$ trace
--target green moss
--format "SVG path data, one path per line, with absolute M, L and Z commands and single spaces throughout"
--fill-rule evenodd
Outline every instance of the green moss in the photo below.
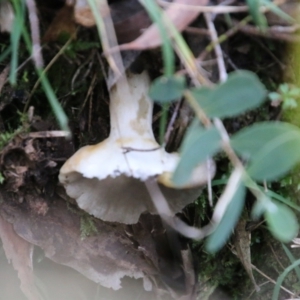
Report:
M 29 115 L 18 112 L 17 113 L 19 116 L 19 123 L 20 123 L 19 127 L 14 130 L 9 130 L 5 132 L 0 134 L 0 151 L 17 135 L 19 134 L 28 132 L 30 127 L 28 119 L 28 116 Z
M 300 195 L 300 184 L 299 186 L 300 178 L 300 163 L 289 173 L 289 175 L 284 178 L 280 181 L 282 187 L 285 195 L 293 201 L 299 203 L 298 199 Z M 286 77 L 289 77 L 289 80 L 294 81 L 294 86 L 300 88 L 300 48 L 298 44 L 294 44 L 290 49 L 290 55 L 288 65 L 293 66 L 287 71 Z M 296 104 L 293 108 L 285 109 L 282 110 L 282 121 L 290 123 L 300 128 L 300 93 L 299 95 L 295 95 L 294 99 Z
M 300 128 L 300 97 L 294 99 L 297 105 L 296 107 L 284 110 L 283 109 L 282 116 L 282 121 L 288 122 Z
M 80 219 L 80 225 L 81 239 L 85 239 L 85 238 L 98 233 L 98 231 L 96 225 L 95 225 L 93 217 L 87 214 L 84 214 Z
M 71 212 L 79 216 L 80 216 L 80 233 L 81 239 L 85 239 L 87 237 L 94 235 L 98 233 L 98 230 L 96 226 L 94 221 L 94 217 L 90 215 L 82 210 L 79 210 L 74 207 L 76 206 L 74 206 L 67 201 L 67 209 Z

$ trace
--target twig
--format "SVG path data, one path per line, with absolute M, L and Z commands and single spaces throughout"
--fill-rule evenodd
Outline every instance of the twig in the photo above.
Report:
M 79 114 L 81 114 L 87 102 L 87 101 L 89 98 L 95 85 L 95 82 L 97 77 L 97 73 L 95 72 L 93 76 L 92 80 L 89 86 L 88 91 L 82 105 L 80 109 Z
M 238 188 L 242 178 L 243 174 L 243 169 L 239 167 L 236 167 L 231 174 L 227 184 L 224 191 L 220 197 L 216 205 L 213 213 L 212 220 L 214 224 L 219 224 L 225 213 L 227 208 L 236 192 Z
M 185 29 L 185 33 L 186 32 L 193 34 L 203 35 L 207 36 L 209 35 L 209 31 L 206 29 L 202 28 L 190 27 L 186 27 Z
M 208 175 L 207 182 L 208 198 L 208 200 L 210 207 L 213 207 L 213 203 L 212 188 L 212 179 L 210 175 L 212 173 L 210 172 L 211 164 L 210 165 L 209 161 L 208 159 L 206 163 L 207 165 L 207 170 L 208 168 L 207 177 Z
M 199 60 L 203 61 L 208 54 L 210 52 L 214 49 L 215 45 L 216 44 L 220 44 L 227 40 L 228 38 L 238 32 L 240 28 L 244 26 L 249 22 L 252 20 L 251 16 L 247 16 L 233 27 L 231 28 L 226 32 L 224 34 L 220 35 L 216 41 L 212 41 L 204 50 L 198 57 Z
M 239 70 L 239 69 L 233 62 L 229 56 L 225 53 L 223 53 L 223 54 L 226 59 L 227 63 L 231 66 L 233 70 Z
M 175 215 L 171 210 L 164 196 L 160 190 L 155 178 L 150 178 L 145 181 L 145 185 L 150 195 L 154 205 L 158 213 L 165 222 L 171 227 L 184 236 L 193 239 L 202 239 L 206 236 L 211 233 L 214 225 L 210 224 L 200 229 L 190 226 L 186 224 L 181 220 L 177 217 L 173 215 Z
M 230 142 L 230 138 L 221 120 L 217 118 L 214 119 L 214 124 L 221 136 L 222 140 L 222 147 L 224 151 L 230 160 L 233 165 L 234 166 L 239 168 L 244 169 L 242 162 L 240 160 L 234 151 L 231 147 Z
M 27 110 L 30 103 L 30 101 L 34 93 L 38 87 L 41 81 L 41 77 L 48 71 L 61 55 L 64 52 L 71 42 L 72 41 L 75 34 L 73 35 L 72 35 L 66 43 L 60 50 L 53 58 L 46 67 L 43 71 L 41 75 L 36 82 L 33 88 L 32 89 L 27 101 L 24 108 L 24 113 Z
M 268 245 L 270 248 L 278 264 L 281 266 L 282 270 L 286 269 L 285 268 L 278 257 L 270 242 L 269 241 Z
M 30 124 L 32 122 L 34 115 L 34 106 L 30 106 L 27 113 L 28 121 Z
M 184 95 L 190 106 L 191 106 L 199 120 L 203 123 L 205 127 L 209 127 L 211 126 L 211 122 L 209 118 L 206 116 L 204 112 L 198 104 L 196 100 L 188 89 L 184 93 Z
M 171 133 L 174 128 L 173 126 L 177 117 L 181 103 L 182 103 L 182 101 L 178 101 L 176 105 L 175 109 L 169 122 L 168 125 L 165 135 L 164 139 L 164 143 L 167 144 L 169 140 Z
M 262 49 L 267 52 L 272 59 L 279 65 L 282 70 L 285 70 L 286 67 L 274 54 L 263 42 L 258 39 L 253 37 L 253 38 Z
M 43 66 L 43 59 L 41 53 L 40 35 L 39 30 L 39 21 L 38 21 L 36 5 L 34 1 L 35 0 L 26 0 L 26 4 L 28 9 L 29 15 L 29 19 L 31 31 L 32 45 L 32 57 L 34 62 L 37 69 L 41 69 Z
M 276 285 L 276 281 L 275 281 L 271 278 L 256 267 L 255 265 L 251 264 L 251 267 L 264 277 L 270 281 L 272 283 Z M 280 286 L 280 288 L 289 294 L 293 296 L 295 296 L 295 293 L 294 293 L 282 286 Z
M 262 31 L 254 26 L 250 25 L 245 25 L 243 26 L 238 28 L 239 31 L 244 33 L 247 34 L 264 37 L 266 38 L 285 41 L 290 42 L 299 42 L 300 40 L 300 36 L 298 35 L 294 35 L 290 34 L 292 33 L 299 29 L 299 25 L 291 26 L 275 26 L 269 27 Z
M 211 86 L 214 84 L 204 75 L 204 71 L 200 65 L 198 64 L 196 59 L 190 50 L 187 50 L 190 52 L 189 55 L 185 55 L 179 48 L 178 43 L 174 42 L 173 46 L 176 52 L 182 63 L 185 67 L 195 86 L 199 86 L 202 85 L 207 86 Z
M 267 198 L 265 194 L 261 191 L 257 184 L 250 178 L 243 165 L 241 161 L 232 148 L 230 144 L 230 138 L 221 120 L 217 118 L 214 119 L 214 124 L 215 126 L 218 130 L 221 136 L 222 140 L 222 148 L 233 165 L 234 166 L 243 170 L 243 176 L 244 182 L 247 182 L 247 186 L 248 188 L 257 199 L 258 200 L 263 201 Z
M 161 0 L 157 0 L 157 1 L 160 5 L 164 7 L 168 7 L 172 4 L 174 8 L 182 10 L 191 11 L 195 11 L 205 13 L 223 14 L 228 13 L 236 13 L 247 12 L 248 10 L 248 6 L 227 6 L 223 5 L 211 6 L 202 6 L 190 5 L 178 3 L 171 3 Z
M 222 50 L 220 44 L 216 41 L 218 41 L 218 37 L 217 32 L 215 28 L 214 24 L 211 19 L 211 14 L 207 13 L 204 13 L 204 16 L 210 33 L 211 39 L 214 44 L 215 54 L 216 54 L 217 62 L 219 70 L 219 77 L 221 82 L 222 82 L 226 81 L 227 77 L 227 73 L 223 55 L 222 52 Z
M 66 131 L 42 131 L 38 132 L 33 132 L 19 135 L 23 138 L 53 138 L 64 137 L 68 137 L 70 136 L 70 132 Z
M 93 102 L 93 98 L 94 88 L 91 87 L 91 90 L 89 98 L 89 107 L 88 124 L 88 132 L 92 131 L 91 130 L 92 118 Z M 97 73 L 95 72 L 93 79 L 93 86 L 94 86 L 96 81 Z
M 101 0 L 96 2 L 95 0 L 87 0 L 95 19 L 100 39 L 103 49 L 103 53 L 105 53 L 108 62 L 115 75 L 118 77 L 124 73 L 124 68 L 123 64 L 118 61 L 119 57 L 110 53 L 109 49 L 112 45 L 117 45 L 115 32 L 113 28 L 113 23 L 111 18 L 107 0 Z
M 10 66 L 8 65 L 1 71 L 0 76 L 0 93 L 1 95 L 1 91 L 7 80 L 9 72 Z
M 186 224 L 175 215 L 171 210 L 164 196 L 160 190 L 155 178 L 150 178 L 145 181 L 145 185 L 151 197 L 153 203 L 158 213 L 166 223 L 185 237 L 198 240 L 203 238 L 212 233 L 221 220 L 233 196 L 236 191 L 241 180 L 243 174 L 243 170 L 237 167 L 232 173 L 229 179 L 229 181 L 215 208 L 212 218 L 212 222 L 205 226 L 200 229 Z
M 79 66 L 73 76 L 71 82 L 71 91 L 74 91 L 75 89 L 75 84 L 78 86 L 80 83 L 84 81 L 89 74 L 94 64 L 95 51 L 92 51 L 86 61 L 79 65 Z M 83 69 L 88 64 L 86 72 L 81 76 L 79 82 L 75 82 L 77 78 Z
M 252 298 L 251 297 L 255 292 L 256 294 L 256 290 L 254 289 L 253 289 L 249 296 L 244 300 L 248 300 Z M 268 282 L 270 281 L 266 281 L 264 282 L 260 284 L 259 283 L 259 288 L 260 288 L 265 285 L 270 283 Z

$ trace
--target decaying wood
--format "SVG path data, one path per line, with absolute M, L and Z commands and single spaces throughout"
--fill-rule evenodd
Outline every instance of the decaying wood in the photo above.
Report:
M 247 223 L 246 219 L 240 219 L 235 229 L 234 234 L 234 243 L 237 255 L 243 265 L 253 284 L 257 292 L 261 289 L 259 287 L 257 284 L 253 275 L 251 263 L 251 251 L 250 247 L 251 241 L 251 233 L 250 231 L 246 231 L 246 223 Z
M 175 244 L 171 245 L 169 240 L 158 216 L 143 215 L 138 224 L 129 226 L 111 223 L 107 223 L 97 219 L 93 219 L 97 232 L 86 238 L 81 237 L 80 225 L 82 214 L 64 200 L 58 197 L 46 201 L 50 204 L 47 211 L 43 216 L 24 204 L 16 204 L 14 194 L 4 192 L 2 188 L 0 194 L 3 201 L 0 207 L 0 212 L 3 218 L 12 224 L 13 228 L 17 235 L 24 239 L 24 243 L 28 243 L 39 246 L 44 251 L 46 256 L 57 263 L 71 267 L 93 281 L 105 287 L 116 289 L 121 288 L 121 279 L 125 276 L 143 279 L 143 286 L 145 290 L 152 290 L 158 295 L 163 295 L 167 298 L 171 295 L 185 295 L 185 299 L 193 299 L 191 288 L 195 286 L 194 272 L 190 258 L 185 255 L 183 271 L 180 252 L 183 245 L 176 244 L 176 239 Z
M 142 278 L 145 274 L 154 275 L 158 272 L 143 260 L 138 250 L 134 248 L 131 242 L 122 231 L 122 226 L 106 224 L 103 222 L 95 222 L 96 227 L 98 232 L 97 236 L 81 239 L 80 232 L 80 216 L 68 209 L 67 204 L 60 200 L 56 200 L 50 208 L 45 216 L 41 217 L 29 210 L 25 210 L 18 206 L 11 206 L 5 203 L 1 207 L 1 212 L 4 217 L 11 222 L 16 233 L 25 240 L 32 244 L 39 246 L 44 250 L 47 257 L 58 263 L 72 267 L 83 274 L 90 279 L 106 287 L 117 289 L 121 287 L 121 278 L 125 275 L 136 278 Z M 145 285 L 150 284 L 145 278 Z
M 21 289 L 28 299 L 29 300 L 39 300 L 40 297 L 35 287 L 34 282 L 32 259 L 33 245 L 28 242 L 17 235 L 14 230 L 12 225 L 0 216 L 0 236 L 6 256 L 9 262 L 11 261 L 14 268 L 18 273 L 19 278 L 21 283 Z

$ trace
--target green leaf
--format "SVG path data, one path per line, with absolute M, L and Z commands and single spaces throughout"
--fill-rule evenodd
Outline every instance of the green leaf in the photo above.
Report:
M 299 128 L 288 123 L 282 122 L 260 122 L 241 130 L 236 134 L 231 137 L 231 145 L 233 149 L 245 158 L 250 158 L 258 154 L 261 149 L 268 143 L 275 139 L 279 136 L 282 136 L 290 132 L 294 132 L 300 136 Z
M 254 221 L 256 221 L 262 216 L 266 209 L 264 204 L 263 201 L 257 200 L 254 204 L 251 212 L 251 216 Z
M 152 21 L 156 25 L 159 30 L 162 42 L 162 51 L 164 66 L 164 75 L 167 76 L 171 76 L 174 74 L 175 66 L 175 58 L 174 51 L 172 45 L 171 40 L 169 37 L 165 19 L 163 16 L 161 8 L 160 8 L 156 2 L 157 1 L 141 1 L 139 2 L 143 5 Z
M 289 85 L 285 83 L 283 85 L 282 83 L 279 87 L 280 92 L 283 94 L 288 94 L 289 92 Z
M 292 24 L 296 23 L 297 21 L 288 14 L 285 12 L 275 4 L 269 0 L 261 0 L 261 3 L 267 8 L 274 14 L 276 15 L 283 20 L 284 20 Z
M 40 77 L 41 83 L 43 87 L 49 102 L 57 120 L 62 130 L 70 132 L 68 124 L 68 119 L 52 88 L 46 76 L 41 72 L 42 71 L 37 69 L 37 72 Z
M 209 157 L 213 156 L 220 148 L 221 144 L 220 145 L 221 138 L 218 131 L 214 126 L 208 129 L 204 129 L 203 127 L 193 125 L 189 128 L 186 134 L 182 144 L 181 151 L 181 158 L 172 178 L 173 182 L 176 186 L 180 186 L 185 184 L 189 179 L 194 168 Z
M 268 94 L 269 99 L 272 101 L 278 101 L 282 99 L 282 97 L 279 93 L 275 92 L 272 92 Z
M 289 95 L 293 97 L 299 97 L 300 95 L 300 88 L 292 87 L 289 92 Z
M 300 207 L 295 203 L 274 192 L 270 190 L 268 190 L 267 192 L 266 190 L 266 195 L 273 198 L 274 199 L 275 199 L 287 205 L 295 210 L 298 210 L 296 211 L 300 212 Z
M 206 249 L 210 252 L 214 253 L 221 249 L 229 238 L 237 223 L 243 209 L 245 200 L 245 186 L 241 183 L 228 206 L 224 215 L 222 219 L 218 225 L 216 229 L 208 238 L 206 242 Z
M 176 76 L 168 77 L 162 76 L 155 79 L 150 88 L 149 95 L 152 99 L 158 102 L 163 103 L 168 103 L 172 101 L 177 100 L 181 98 L 186 86 L 185 78 L 182 76 Z
M 259 197 L 255 203 L 252 209 L 251 214 L 252 219 L 257 220 L 267 211 L 271 211 L 274 210 L 275 205 L 274 203 L 269 196 L 265 193 L 264 194 L 263 188 L 258 188 L 261 189 L 262 194 Z
M 250 109 L 252 109 L 260 105 L 265 100 L 267 93 L 265 88 L 254 73 L 247 71 L 238 71 L 230 74 L 226 82 L 212 90 L 207 88 L 193 89 L 192 94 L 206 114 L 210 117 L 220 117 L 218 118 L 231 117 L 240 114 Z
M 298 222 L 296 217 L 292 210 L 286 206 L 281 204 L 274 203 L 274 205 L 271 209 L 267 209 L 265 213 L 265 217 L 268 225 L 269 230 L 270 230 L 274 237 L 283 242 L 290 242 L 294 238 L 295 238 L 298 232 L 299 228 Z
M 291 263 L 294 263 L 296 260 L 292 253 L 289 249 L 290 248 L 286 247 L 282 242 L 282 246 L 285 252 L 285 253 L 289 259 Z M 299 266 L 296 266 L 295 268 L 295 272 L 298 278 L 299 283 L 300 281 L 300 270 Z
M 284 99 L 282 108 L 285 109 L 293 109 L 297 107 L 298 105 L 295 99 L 291 98 L 287 98 L 285 99 Z
M 23 2 L 19 3 L 18 1 L 14 0 L 12 1 L 15 11 L 15 15 L 13 23 L 12 31 L 10 36 L 11 42 L 11 51 L 12 53 L 11 58 L 10 71 L 9 80 L 12 85 L 16 85 L 17 75 L 18 59 L 19 51 L 19 47 L 21 36 L 23 26 L 24 28 L 25 3 Z
M 0 55 L 0 62 L 1 62 L 7 58 L 10 53 L 11 53 L 12 49 L 11 45 L 5 49 Z
M 278 300 L 279 296 L 279 292 L 283 282 L 288 273 L 294 269 L 296 267 L 300 265 L 300 259 L 299 259 L 295 261 L 292 264 L 286 268 L 278 278 L 274 289 L 273 291 L 272 300 Z
M 281 122 L 261 122 L 263 123 L 258 123 L 241 131 L 232 137 L 231 142 L 233 149 L 246 159 L 250 160 L 248 168 L 248 174 L 257 180 L 273 180 L 283 175 L 300 160 L 300 151 L 297 150 L 300 148 L 300 130 L 296 127 L 290 124 Z
M 274 180 L 287 173 L 296 163 L 300 161 L 300 154 L 299 150 L 300 144 L 300 137 L 293 134 L 290 134 L 285 136 L 281 136 L 264 146 L 260 153 L 256 156 L 254 158 L 247 168 L 248 174 L 253 178 L 260 181 L 267 180 Z
M 249 11 L 251 15 L 253 20 L 258 27 L 262 30 L 264 30 L 267 26 L 267 20 L 263 13 L 260 11 L 261 1 L 259 0 L 247 0 L 247 4 L 249 8 Z

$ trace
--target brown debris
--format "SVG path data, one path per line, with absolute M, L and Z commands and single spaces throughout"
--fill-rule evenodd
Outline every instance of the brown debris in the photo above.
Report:
M 5 84 L 6 83 L 10 68 L 9 69 L 9 65 L 7 65 L 2 71 L 0 75 L 0 95 L 2 90 L 2 89 Z
M 64 38 L 65 39 L 67 35 L 67 37 L 74 36 L 76 32 L 76 26 L 74 18 L 74 11 L 72 6 L 68 6 L 66 5 L 58 11 L 56 15 L 51 23 L 42 39 L 43 42 L 54 42 L 60 39 L 60 38 Z
M 160 32 L 156 24 L 152 24 L 148 29 L 144 31 L 142 35 L 135 40 L 130 43 L 126 44 L 120 45 L 119 49 L 124 50 L 143 50 L 157 47 L 161 45 L 161 37 Z M 172 5 L 166 9 L 165 14 L 168 19 L 172 22 L 179 32 L 183 31 L 190 23 L 196 19 L 200 12 L 194 11 L 190 11 L 180 10 Z M 175 0 L 174 3 L 184 4 L 189 5 L 200 5 L 202 6 L 207 5 L 208 1 L 206 0 Z
M 235 229 L 234 236 L 234 243 L 237 255 L 243 265 L 253 284 L 257 292 L 261 289 L 259 287 L 257 284 L 253 275 L 252 268 L 251 263 L 252 265 L 251 258 L 251 251 L 250 247 L 251 241 L 251 233 L 250 231 L 246 231 L 246 225 L 247 221 L 244 219 L 240 219 Z
M 26 296 L 28 300 L 37 300 L 41 299 L 39 296 L 34 284 L 33 272 L 32 267 L 32 259 L 33 245 L 29 243 L 18 235 L 15 232 L 12 225 L 2 218 L 0 214 L 0 237 L 2 241 L 5 254 L 9 262 L 11 261 L 14 268 L 18 273 L 18 276 L 21 282 L 21 289 Z
M 7 199 L 1 206 L 1 213 L 5 219 L 11 222 L 16 233 L 27 241 L 42 248 L 48 258 L 60 264 L 66 265 L 78 271 L 88 278 L 106 287 L 117 289 L 121 288 L 121 278 L 127 276 L 138 278 L 143 278 L 145 290 L 163 291 L 168 294 L 171 285 L 172 294 L 180 295 L 185 292 L 184 275 L 179 261 L 173 258 L 172 251 L 181 251 L 176 249 L 171 250 L 165 233 L 160 224 L 158 217 L 154 219 L 149 215 L 142 216 L 141 221 L 138 225 L 128 229 L 123 225 L 104 222 L 91 217 L 97 229 L 97 233 L 83 239 L 81 237 L 80 226 L 81 214 L 76 212 L 63 200 L 56 197 L 49 207 L 47 214 L 43 216 L 35 214 L 29 209 L 25 209 L 12 204 L 7 193 L 1 191 L 3 198 Z M 157 229 L 151 227 L 154 223 Z M 128 230 L 135 234 L 128 234 Z M 192 268 L 187 272 L 193 272 Z M 187 284 L 191 284 L 190 278 Z M 169 289 L 165 286 L 167 282 Z
M 91 280 L 106 287 L 117 289 L 121 288 L 121 279 L 125 276 L 142 279 L 144 283 L 144 289 L 151 291 L 156 295 L 164 295 L 168 298 L 172 295 L 191 295 L 190 284 L 193 277 L 187 276 L 187 272 L 193 274 L 191 259 L 185 261 L 183 270 L 182 264 L 181 251 L 186 248 L 186 243 L 176 242 L 178 238 L 177 232 L 169 234 L 164 228 L 159 216 L 142 215 L 138 224 L 129 226 L 101 221 L 85 214 L 72 204 L 62 188 L 57 185 L 57 169 L 56 156 L 64 155 L 62 151 L 70 142 L 58 138 L 46 139 L 50 135 L 40 132 L 35 132 L 16 136 L 0 153 L 1 172 L 5 174 L 5 184 L 0 187 L 0 213 L 4 219 L 11 223 L 17 235 L 32 245 L 36 245 L 43 249 L 46 256 L 55 262 L 73 268 Z M 82 239 L 82 220 L 84 216 L 95 226 L 96 230 Z M 36 139 L 29 137 L 35 135 Z
M 132 41 L 142 34 L 144 30 L 146 30 L 152 23 L 147 13 L 140 4 L 138 0 L 129 0 L 121 2 L 113 3 L 110 5 L 111 15 L 114 25 L 117 37 L 119 43 L 126 43 Z
M 28 169 L 28 167 L 24 166 L 19 166 L 11 165 L 11 166 L 6 168 L 6 169 L 3 173 L 5 177 L 7 180 L 7 185 L 6 183 L 7 189 L 8 191 L 17 192 L 21 186 L 23 186 L 25 182 L 25 176 Z
M 8 1 L 1 1 L 0 4 L 0 32 L 11 32 L 13 27 L 13 23 L 15 16 L 12 4 Z
M 61 149 L 67 145 L 68 145 L 68 141 L 62 140 L 61 137 L 65 137 L 68 135 L 63 131 L 42 131 L 38 132 L 21 133 L 12 138 L 4 148 L 0 149 L 0 169 L 3 173 L 5 177 L 5 187 L 7 191 L 18 192 L 22 186 L 27 188 L 33 184 L 31 177 L 34 177 L 35 183 L 41 183 L 42 180 L 46 184 L 47 179 L 42 179 L 41 172 L 43 172 L 48 179 L 52 174 L 51 169 L 54 169 L 57 165 L 52 156 L 56 148 Z M 36 140 L 40 138 L 40 142 Z M 51 138 L 51 141 L 46 139 Z

